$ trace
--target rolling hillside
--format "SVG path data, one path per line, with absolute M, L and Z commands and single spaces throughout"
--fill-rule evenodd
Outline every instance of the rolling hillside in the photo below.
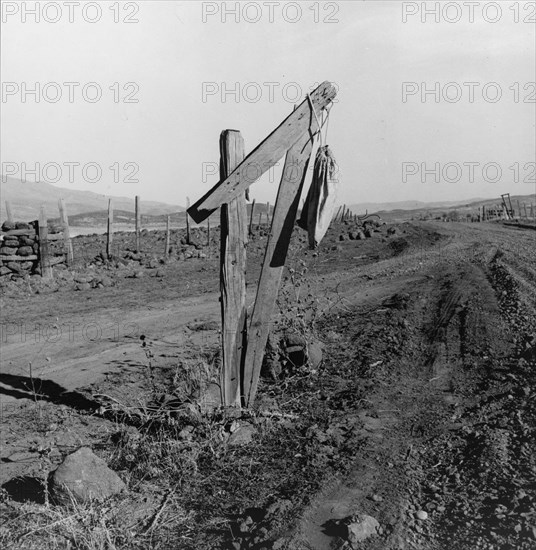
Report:
M 1 199 L 0 220 L 6 220 L 5 200 L 10 202 L 13 214 L 16 219 L 25 220 L 36 219 L 41 205 L 45 206 L 48 216 L 52 218 L 58 215 L 58 198 L 66 199 L 69 216 L 107 210 L 108 198 L 112 198 L 114 203 L 114 209 L 134 212 L 134 198 L 108 196 L 88 191 L 80 191 L 57 187 L 47 183 L 24 182 L 10 177 L 0 177 L 0 193 Z M 142 195 L 142 213 L 148 215 L 164 215 L 184 211 L 185 207 L 152 201 L 145 201 Z

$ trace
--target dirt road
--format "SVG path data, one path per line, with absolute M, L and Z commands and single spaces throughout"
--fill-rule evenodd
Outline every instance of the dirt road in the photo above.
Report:
M 417 249 L 342 277 L 348 300 L 348 313 L 331 316 L 324 326 L 335 332 L 332 361 L 351 366 L 351 376 L 366 410 L 351 411 L 362 421 L 369 438 L 356 457 L 356 465 L 344 479 L 334 478 L 304 512 L 290 548 L 331 549 L 345 532 L 336 522 L 359 512 L 374 517 L 382 524 L 382 538 L 373 537 L 357 546 L 361 549 L 410 548 L 428 549 L 533 548 L 536 544 L 536 509 L 534 449 L 536 332 L 536 234 L 494 226 L 449 226 L 440 232 L 448 236 L 439 248 Z

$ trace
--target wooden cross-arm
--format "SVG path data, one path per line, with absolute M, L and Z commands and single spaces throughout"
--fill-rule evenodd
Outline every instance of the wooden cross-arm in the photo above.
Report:
M 223 204 L 228 203 L 237 197 L 242 193 L 265 172 L 274 165 L 300 138 L 312 125 L 312 120 L 322 112 L 336 96 L 336 87 L 326 80 L 317 88 L 262 142 L 258 145 L 226 179 L 219 182 L 206 194 L 188 209 L 188 213 L 198 224 L 206 219 L 212 212 Z

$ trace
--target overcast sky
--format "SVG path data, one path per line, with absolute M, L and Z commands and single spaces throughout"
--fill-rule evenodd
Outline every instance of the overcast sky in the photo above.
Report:
M 218 140 L 221 129 L 240 129 L 249 152 L 282 121 L 315 85 L 329 79 L 339 88 L 337 102 L 331 111 L 327 139 L 340 166 L 340 203 L 417 200 L 451 200 L 535 192 L 536 50 L 534 2 L 467 3 L 441 2 L 438 14 L 424 12 L 434 8 L 435 2 L 365 1 L 321 2 L 240 2 L 237 14 L 231 13 L 237 2 L 154 1 L 129 2 L 39 2 L 39 23 L 31 12 L 36 2 L 2 2 L 1 55 L 1 170 L 20 180 L 24 162 L 28 171 L 40 163 L 40 177 L 56 185 L 113 195 L 134 196 L 184 205 L 188 195 L 193 201 L 217 182 Z M 252 185 L 252 198 L 273 203 L 279 180 L 277 171 Z M 423 84 L 431 92 L 422 96 Z

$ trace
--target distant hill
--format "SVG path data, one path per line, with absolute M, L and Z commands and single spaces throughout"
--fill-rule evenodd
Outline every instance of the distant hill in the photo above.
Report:
M 381 211 L 410 210 L 419 210 L 425 208 L 436 208 L 449 207 L 462 204 L 466 204 L 488 199 L 474 198 L 463 201 L 448 201 L 430 202 L 430 203 L 414 200 L 403 201 L 399 202 L 377 203 L 361 203 L 349 205 L 349 208 L 355 213 L 361 215 L 368 211 L 368 213 L 373 213 Z
M 58 198 L 65 199 L 69 216 L 80 214 L 103 211 L 107 211 L 108 199 L 113 198 L 114 209 L 134 212 L 134 198 L 109 196 L 88 191 L 81 191 L 57 187 L 44 182 L 25 182 L 9 177 L 0 177 L 0 193 L 1 199 L 0 218 L 4 221 L 7 217 L 5 206 L 5 200 L 10 201 L 14 219 L 23 221 L 37 219 L 40 207 L 45 206 L 48 217 L 52 218 L 58 216 Z M 144 215 L 164 215 L 184 211 L 184 207 L 158 202 L 145 200 L 142 195 L 141 200 L 141 210 Z
M 440 218 L 445 214 L 455 211 L 459 213 L 461 217 L 471 214 L 477 214 L 480 207 L 484 206 L 488 209 L 493 208 L 501 209 L 501 197 L 489 199 L 473 199 L 469 201 L 461 201 L 441 203 L 418 203 L 420 207 L 409 209 L 401 208 L 377 210 L 368 209 L 368 214 L 377 213 L 384 221 L 397 221 L 415 219 L 427 219 Z M 524 215 L 524 205 L 526 205 L 528 214 L 532 203 L 536 209 L 536 194 L 530 195 L 517 195 L 511 196 L 512 207 L 517 217 L 519 212 L 519 206 L 522 210 L 522 215 Z M 359 215 L 364 214 L 364 211 L 356 210 L 352 210 Z M 389 206 L 396 204 L 409 204 L 407 203 L 393 203 L 386 205 Z

